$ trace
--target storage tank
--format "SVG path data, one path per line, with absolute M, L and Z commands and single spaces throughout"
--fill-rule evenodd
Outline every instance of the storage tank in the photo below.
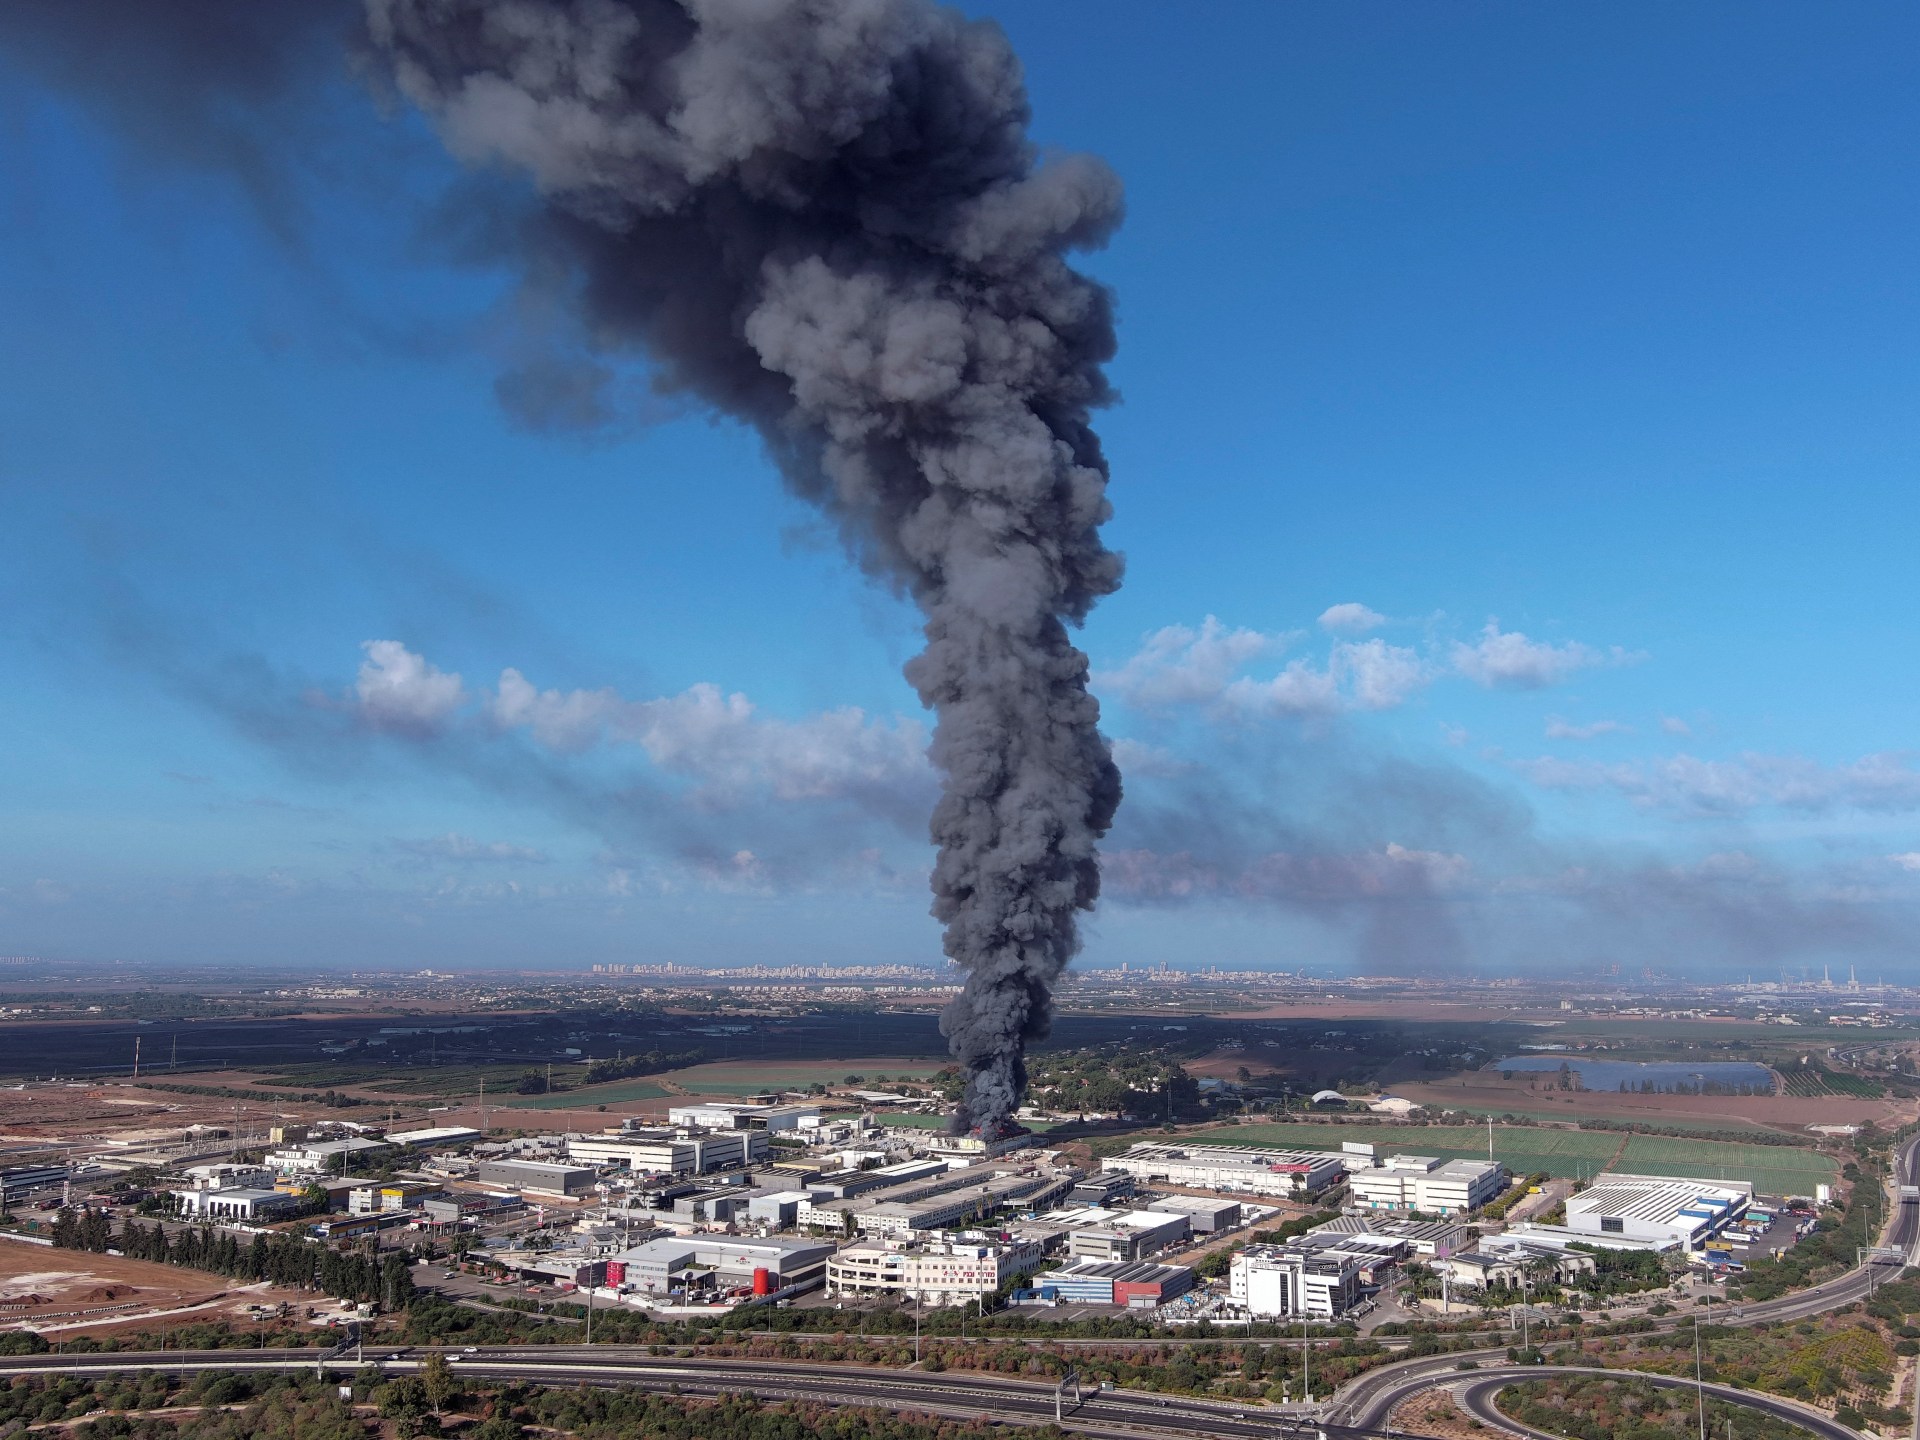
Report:
M 767 1267 L 756 1267 L 753 1272 L 752 1288 L 753 1294 L 757 1297 L 764 1297 L 772 1294 L 774 1290 L 773 1275 Z

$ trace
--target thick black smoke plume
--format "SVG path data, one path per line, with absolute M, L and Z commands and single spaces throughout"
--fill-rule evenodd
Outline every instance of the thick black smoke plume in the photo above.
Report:
M 933 819 L 935 913 L 967 982 L 942 1023 L 969 1076 L 963 1124 L 1001 1130 L 1025 1090 L 1024 1048 L 1048 1030 L 1051 987 L 1078 947 L 1077 918 L 1099 891 L 1095 848 L 1120 802 L 1120 784 L 1069 628 L 1120 581 L 1121 561 L 1100 542 L 1108 471 L 1088 415 L 1110 397 L 1101 367 L 1115 347 L 1109 295 L 1062 258 L 1105 239 L 1121 212 L 1118 182 L 1097 160 L 1037 157 L 1019 67 L 1002 32 L 919 0 L 365 0 L 358 66 L 423 110 L 457 158 L 531 180 L 541 199 L 533 212 L 506 200 L 480 216 L 481 248 L 510 255 L 545 295 L 562 294 L 592 349 L 645 353 L 661 389 L 694 395 L 758 428 L 793 488 L 833 518 L 857 560 L 911 595 L 925 613 L 925 646 L 906 674 L 938 718 L 930 754 L 945 782 Z M 354 14 L 334 0 L 30 1 L 0 27 L 0 41 L 186 163 L 232 162 L 260 195 L 273 187 L 246 118 L 341 65 L 335 37 Z M 555 393 L 608 373 L 595 362 L 541 370 L 541 413 L 595 414 L 597 396 Z M 119 55 L 138 86 L 91 87 Z
M 998 1132 L 1025 1090 L 1024 1047 L 1047 1031 L 1051 987 L 1078 947 L 1076 916 L 1098 892 L 1096 848 L 1120 801 L 1120 784 L 1068 625 L 1119 583 L 1121 563 L 1099 540 L 1108 474 L 1088 413 L 1110 397 L 1101 367 L 1115 346 L 1108 293 L 1063 262 L 1065 251 L 1101 241 L 1119 217 L 1119 186 L 1103 164 L 1078 156 L 1038 164 L 1018 65 L 1001 31 L 916 0 L 368 0 L 368 36 L 401 92 L 431 118 L 456 156 L 525 172 L 547 202 L 538 244 L 577 280 L 578 313 L 600 346 L 644 348 L 667 386 L 693 392 L 759 428 L 794 488 L 831 515 L 860 561 L 908 591 L 924 611 L 926 644 L 906 674 L 938 718 L 931 753 L 945 784 L 933 818 L 935 913 L 967 982 L 942 1023 L 969 1075 L 963 1123 Z

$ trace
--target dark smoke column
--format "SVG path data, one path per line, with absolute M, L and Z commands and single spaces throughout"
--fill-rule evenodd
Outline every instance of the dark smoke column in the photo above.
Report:
M 794 489 L 832 515 L 860 563 L 910 593 L 926 615 L 926 645 L 906 673 L 938 718 L 931 753 L 945 786 L 933 818 L 935 915 L 945 924 L 945 950 L 968 977 L 942 1024 L 969 1076 L 964 1125 L 1001 1130 L 1025 1089 L 1024 1047 L 1047 1031 L 1051 988 L 1078 947 L 1077 918 L 1099 891 L 1095 848 L 1119 804 L 1120 784 L 1069 628 L 1119 582 L 1120 560 L 1099 541 L 1108 472 L 1088 415 L 1110 397 L 1101 366 L 1115 345 L 1108 294 L 1064 263 L 1066 252 L 1102 241 L 1120 216 L 1119 186 L 1103 164 L 1078 156 L 1037 163 L 1020 72 L 1001 31 L 916 0 L 366 0 L 369 42 L 405 96 L 431 116 L 454 154 L 529 175 L 543 200 L 535 215 L 491 215 L 491 231 L 545 295 L 565 294 L 595 348 L 644 350 L 662 388 L 692 393 L 757 427 Z

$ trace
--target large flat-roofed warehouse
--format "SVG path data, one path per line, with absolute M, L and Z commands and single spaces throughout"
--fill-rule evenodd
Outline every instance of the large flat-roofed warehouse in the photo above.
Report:
M 1243 1214 L 1240 1202 L 1206 1197 L 1170 1194 L 1157 1196 L 1141 1208 L 1164 1213 L 1183 1214 L 1189 1217 L 1190 1227 L 1195 1234 L 1208 1234 L 1233 1228 L 1241 1223 Z
M 584 1195 L 592 1192 L 597 1179 L 597 1172 L 590 1167 L 533 1161 L 507 1160 L 503 1161 L 481 1161 L 475 1166 L 474 1180 L 481 1184 L 498 1186 L 527 1193 L 565 1196 Z
M 760 1129 L 703 1134 L 679 1134 L 672 1131 L 631 1131 L 617 1137 L 570 1136 L 567 1141 L 568 1159 L 589 1165 L 620 1164 L 635 1173 L 698 1174 L 763 1161 L 769 1153 L 768 1133 Z
M 866 1204 L 854 1212 L 854 1225 L 862 1234 L 888 1234 L 945 1229 L 994 1212 L 1018 1200 L 1038 1204 L 1065 1192 L 1072 1185 L 1069 1179 L 1043 1176 L 1001 1175 L 967 1186 L 909 1202 L 887 1201 Z
M 1464 1215 L 1498 1197 L 1507 1185 L 1505 1168 L 1494 1162 L 1401 1154 L 1393 1156 L 1369 1168 L 1353 1168 L 1348 1179 L 1354 1203 L 1364 1208 L 1411 1211 L 1443 1216 Z
M 63 1165 L 17 1166 L 0 1170 L 0 1189 L 4 1189 L 5 1203 L 12 1204 L 41 1188 L 62 1184 L 70 1177 L 69 1166 Z
M 1752 1202 L 1753 1189 L 1749 1183 L 1624 1174 L 1602 1174 L 1589 1189 L 1567 1198 L 1565 1229 L 1576 1234 L 1654 1241 L 1694 1250 L 1747 1210 Z
M 1054 1290 L 1060 1302 L 1110 1304 L 1136 1308 L 1153 1308 L 1191 1289 L 1195 1275 L 1190 1267 L 1149 1263 L 1103 1262 L 1083 1259 L 1068 1267 L 1036 1276 L 1035 1288 Z
M 778 1133 L 798 1130 L 807 1122 L 818 1122 L 821 1107 L 810 1104 L 755 1104 L 743 1102 L 696 1102 L 670 1108 L 668 1114 L 669 1123 L 676 1126 L 708 1128 L 716 1130 L 761 1130 Z
M 869 1210 L 883 1204 L 908 1205 L 958 1190 L 975 1187 L 991 1176 L 991 1172 L 949 1167 L 940 1161 L 909 1163 L 845 1175 L 830 1175 L 806 1187 L 808 1199 L 798 1207 L 796 1221 L 803 1228 L 841 1227 L 847 1214 Z M 881 1185 L 865 1184 L 867 1177 L 894 1175 L 907 1177 Z
M 469 1127 L 449 1126 L 390 1133 L 385 1137 L 389 1143 L 412 1150 L 441 1148 L 476 1142 L 485 1138 L 479 1130 Z
M 611 1258 L 620 1268 L 624 1283 L 654 1294 L 675 1290 L 720 1292 L 745 1288 L 762 1297 L 816 1288 L 825 1282 L 827 1261 L 836 1248 L 831 1243 L 779 1237 L 752 1238 L 700 1233 L 652 1240 Z
M 1102 1161 L 1102 1170 L 1128 1173 L 1140 1180 L 1223 1192 L 1295 1197 L 1317 1193 L 1337 1183 L 1346 1171 L 1342 1157 L 1334 1153 L 1143 1142 Z

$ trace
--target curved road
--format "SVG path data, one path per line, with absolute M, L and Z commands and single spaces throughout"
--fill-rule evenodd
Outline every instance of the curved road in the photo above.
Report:
M 1559 1440 L 1550 1434 L 1528 1427 L 1499 1411 L 1494 1402 L 1498 1392 L 1511 1384 L 1548 1375 L 1600 1375 L 1641 1380 L 1661 1388 L 1692 1390 L 1695 1383 L 1682 1377 L 1658 1376 L 1639 1372 L 1586 1370 L 1578 1367 L 1533 1367 L 1502 1369 L 1468 1381 L 1459 1392 L 1460 1403 L 1470 1414 L 1490 1425 L 1545 1440 Z M 1735 1389 L 1709 1382 L 1702 1387 L 1713 1398 L 1762 1412 L 1811 1431 L 1825 1440 L 1858 1440 L 1857 1433 L 1822 1412 L 1778 1397 Z

